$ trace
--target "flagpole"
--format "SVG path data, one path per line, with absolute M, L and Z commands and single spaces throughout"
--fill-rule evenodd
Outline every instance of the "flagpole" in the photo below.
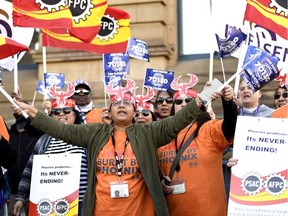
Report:
M 104 58 L 104 54 L 102 54 L 102 66 L 104 77 L 103 81 L 104 89 L 104 106 L 107 107 L 106 91 L 106 87 L 105 76 L 105 71 Z
M 38 91 L 35 91 L 33 97 L 32 104 L 30 105 L 34 106 L 36 96 L 37 92 Z
M 47 94 L 48 94 L 45 83 L 45 76 L 44 74 L 48 73 L 47 72 L 47 67 L 46 52 L 46 47 L 44 46 L 42 46 L 42 51 L 43 61 L 43 77 L 45 89 L 44 96 L 44 98 L 42 99 L 46 100 L 50 99 L 49 98 Z M 48 116 L 49 112 L 48 114 L 48 110 L 46 107 L 44 110 L 45 114 L 47 114 Z
M 17 54 L 15 54 L 13 58 L 14 62 L 14 92 L 18 94 L 18 65 L 17 58 Z
M 214 62 L 213 54 L 214 56 L 213 46 L 210 46 L 213 48 L 210 50 L 210 54 L 209 69 L 209 81 L 211 82 L 213 78 L 213 60 Z M 213 21 L 212 18 L 212 0 L 208 1 L 210 2 L 210 21 L 211 23 L 210 22 L 211 26 Z M 213 41 L 212 39 L 211 41 Z M 212 37 L 212 34 L 211 35 Z
M 213 69 L 214 55 L 213 46 L 211 46 L 212 49 L 210 51 L 209 69 L 209 82 L 211 82 L 213 78 Z M 211 26 L 213 26 L 212 23 L 213 25 L 212 12 L 212 0 L 208 1 L 210 2 L 210 22 Z M 211 110 L 211 108 L 212 104 L 210 102 L 207 107 L 207 110 Z M 211 36 L 212 38 L 212 36 L 214 32 L 212 31 Z M 211 43 L 213 41 L 211 38 Z M 212 27 L 209 29 L 213 29 Z
M 225 72 L 224 68 L 223 59 L 221 56 L 220 59 L 221 65 L 223 77 L 224 82 L 226 82 Z

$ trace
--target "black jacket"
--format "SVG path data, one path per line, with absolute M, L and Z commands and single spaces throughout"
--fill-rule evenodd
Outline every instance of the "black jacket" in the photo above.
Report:
M 12 148 L 8 141 L 6 140 L 2 137 L 0 141 L 0 166 L 1 166 L 7 169 L 8 167 L 16 161 L 17 155 L 16 151 Z M 0 189 L 4 188 L 3 187 L 3 178 L 2 169 L 0 172 Z

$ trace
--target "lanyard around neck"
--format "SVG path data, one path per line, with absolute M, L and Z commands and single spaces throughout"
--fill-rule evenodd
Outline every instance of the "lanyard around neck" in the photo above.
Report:
M 175 143 L 176 155 L 177 155 L 182 146 L 187 135 L 192 126 L 192 123 L 187 130 L 183 138 L 179 147 L 179 148 L 178 150 L 177 144 L 178 134 L 177 137 L 175 139 Z M 180 165 L 179 161 L 178 164 L 177 164 L 175 169 L 177 173 L 178 172 L 179 172 L 181 168 Z
M 122 175 L 123 168 L 124 154 L 127 146 L 129 142 L 129 139 L 127 135 L 126 139 L 124 149 L 122 154 L 120 158 L 120 159 L 119 161 L 119 157 L 116 151 L 115 141 L 114 132 L 113 130 L 111 134 L 112 139 L 112 143 L 114 147 L 115 157 L 117 169 L 118 177 L 120 178 Z

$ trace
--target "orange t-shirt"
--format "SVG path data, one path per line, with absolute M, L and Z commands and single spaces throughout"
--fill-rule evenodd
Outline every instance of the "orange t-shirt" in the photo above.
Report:
M 2 135 L 5 139 L 5 140 L 9 142 L 10 136 L 7 130 L 7 128 L 3 119 L 1 115 L 0 116 L 0 135 Z
M 180 159 L 180 172 L 175 171 L 172 180 L 178 179 L 183 181 L 184 179 L 186 192 L 181 194 L 168 194 L 166 197 L 170 216 L 186 215 L 225 216 L 227 215 L 227 206 L 222 167 L 222 151 L 229 145 L 223 134 L 221 128 L 222 121 L 213 120 L 202 125 L 198 135 L 186 149 L 183 153 Z M 168 144 L 158 149 L 158 155 L 160 166 L 165 175 L 169 175 L 171 166 L 176 155 L 175 140 L 173 140 Z M 178 135 L 177 142 L 178 150 L 184 137 L 183 146 L 185 142 L 196 128 L 196 124 L 193 124 L 192 128 L 187 132 L 188 128 L 183 129 Z M 187 133 L 185 138 L 186 131 Z
M 118 215 L 149 216 L 154 215 L 154 206 L 149 192 L 139 168 L 138 162 L 130 144 L 128 144 L 124 153 L 124 158 L 122 176 L 121 181 L 128 181 L 129 197 L 125 198 L 111 198 L 110 191 L 110 182 L 118 181 L 117 168 L 115 158 L 115 152 L 111 136 L 108 142 L 100 152 L 96 160 L 97 168 L 97 181 L 95 191 L 96 195 L 96 199 L 94 207 L 94 215 Z M 124 149 L 126 138 L 126 131 L 120 131 L 114 130 L 115 146 L 119 159 L 120 159 Z
M 94 108 L 85 115 L 86 119 L 86 124 L 95 123 L 103 123 L 102 118 L 102 109 L 98 109 Z

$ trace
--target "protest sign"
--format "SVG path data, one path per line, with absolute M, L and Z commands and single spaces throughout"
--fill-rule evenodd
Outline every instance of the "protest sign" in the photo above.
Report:
M 280 118 L 262 118 L 242 116 L 238 116 L 235 134 L 233 157 L 238 159 L 238 164 L 232 167 L 231 182 L 228 211 L 228 216 L 246 216 L 250 215 L 265 216 L 288 216 L 288 190 L 287 186 L 288 172 L 288 162 L 287 158 L 288 146 L 288 130 L 287 132 L 288 119 Z
M 48 155 L 34 155 L 33 162 L 31 185 L 30 193 L 29 212 L 30 215 L 53 215 L 53 213 L 56 215 L 78 215 L 78 201 L 80 180 L 81 160 L 81 154 L 50 154 Z

